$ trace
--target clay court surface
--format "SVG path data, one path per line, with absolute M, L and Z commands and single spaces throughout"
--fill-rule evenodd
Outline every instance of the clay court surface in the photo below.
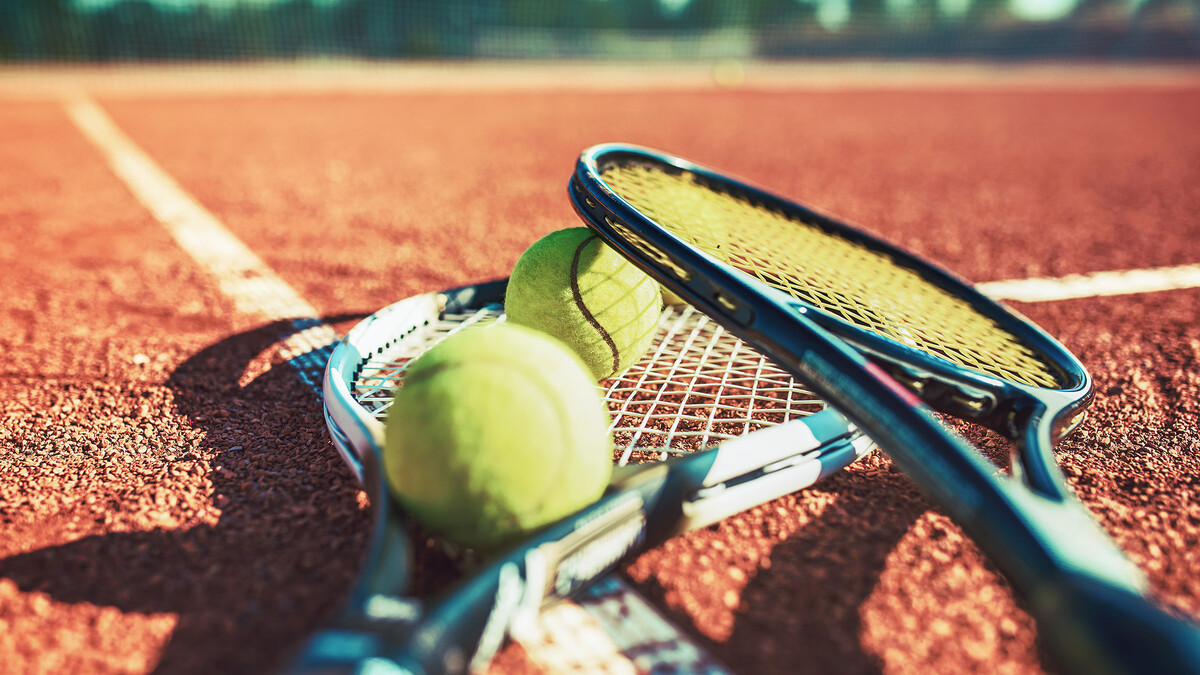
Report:
M 292 318 L 229 295 L 229 284 L 178 243 L 77 120 L 91 105 L 327 321 L 343 331 L 363 315 L 412 294 L 505 277 L 524 248 L 549 231 L 579 225 L 566 198 L 566 182 L 579 151 L 601 141 L 645 144 L 727 170 L 846 219 L 981 283 L 1200 264 L 1200 75 L 1196 69 L 846 67 L 730 72 L 599 69 L 564 77 L 561 69 L 453 69 L 389 68 L 360 81 L 275 67 L 214 76 L 206 71 L 0 71 L 0 402 L 0 671 L 19 673 L 254 673 L 277 667 L 348 591 L 368 537 L 366 502 L 327 438 L 319 398 L 279 351 Z M 1034 626 L 1007 586 L 969 540 L 877 452 L 833 479 L 650 551 L 623 572 L 634 588 L 720 661 L 740 673 L 1041 672 Z M 1060 445 L 1059 462 L 1092 513 L 1148 575 L 1164 603 L 1200 618 L 1200 289 L 1164 285 L 1142 292 L 1012 304 L 1079 354 L 1095 379 L 1097 395 L 1086 424 Z M 520 646 L 512 646 L 492 666 L 497 673 L 538 671 Z M 999 437 L 963 428 L 1002 462 L 1008 447 Z

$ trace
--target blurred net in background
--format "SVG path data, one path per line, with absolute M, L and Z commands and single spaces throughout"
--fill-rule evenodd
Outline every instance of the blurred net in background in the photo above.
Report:
M 1139 60 L 1200 60 L 1200 0 L 127 0 L 0 0 L 0 61 L 43 62 L 207 61 L 312 58 L 425 59 L 624 59 L 937 58 Z

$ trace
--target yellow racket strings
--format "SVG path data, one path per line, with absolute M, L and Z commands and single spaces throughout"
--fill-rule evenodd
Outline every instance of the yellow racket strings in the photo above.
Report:
M 1059 388 L 1059 383 L 1051 368 L 1021 340 L 963 300 L 929 282 L 889 256 L 737 196 L 710 189 L 689 173 L 676 174 L 644 166 L 616 166 L 603 171 L 603 178 L 617 194 L 670 232 L 723 262 L 832 315 L 907 345 L 966 367 L 1008 380 L 1038 387 Z

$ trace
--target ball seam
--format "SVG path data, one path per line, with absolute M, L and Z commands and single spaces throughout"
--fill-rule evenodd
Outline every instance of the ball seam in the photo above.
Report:
M 585 247 L 593 241 L 598 240 L 597 235 L 591 235 L 580 242 L 575 251 L 572 260 L 570 278 L 571 290 L 574 301 L 579 308 L 586 321 L 597 331 L 608 347 L 612 356 L 612 372 L 616 373 L 620 366 L 620 354 L 613 338 L 590 311 L 584 301 L 578 281 L 580 260 Z

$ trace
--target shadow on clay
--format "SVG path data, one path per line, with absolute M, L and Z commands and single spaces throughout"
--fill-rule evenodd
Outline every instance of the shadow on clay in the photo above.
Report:
M 182 529 L 108 533 L 0 560 L 0 574 L 28 592 L 44 592 L 61 603 L 112 606 L 124 612 L 174 614 L 179 618 L 154 672 L 260 672 L 277 667 L 346 593 L 360 564 L 371 524 L 357 502 L 358 486 L 329 442 L 320 402 L 313 388 L 329 355 L 316 352 L 298 369 L 293 362 L 277 363 L 246 382 L 247 366 L 296 329 L 291 321 L 280 321 L 231 337 L 202 350 L 180 365 L 166 381 L 174 395 L 174 412 L 205 434 L 199 449 L 181 458 L 206 464 L 215 504 L 222 509 L 218 523 Z M 348 542 L 344 550 L 329 550 L 329 542 Z M 362 315 L 329 317 L 331 324 Z

